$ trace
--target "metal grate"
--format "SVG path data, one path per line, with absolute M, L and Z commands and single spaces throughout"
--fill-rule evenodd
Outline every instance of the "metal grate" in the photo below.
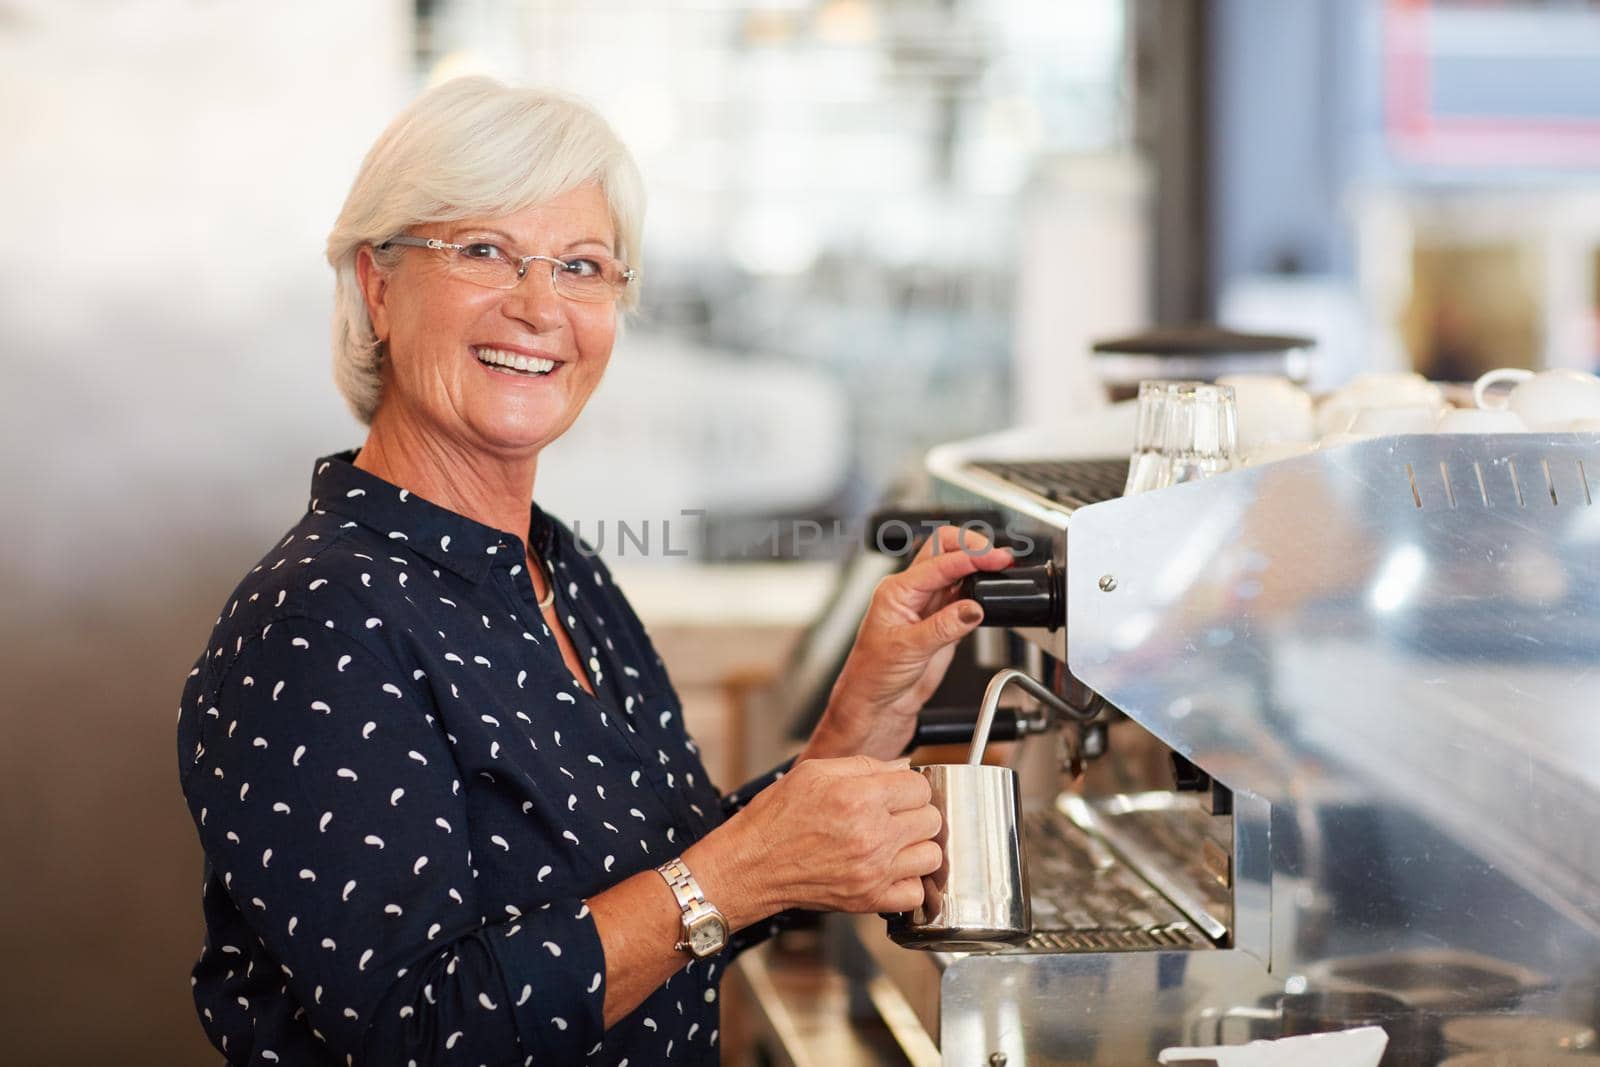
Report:
M 1040 952 L 1061 951 L 1084 952 L 1210 948 L 1214 944 L 1175 906 L 1105 845 L 1057 811 L 1033 811 L 1024 816 L 1035 931 L 1022 949 Z
M 1087 952 L 1211 948 L 1211 943 L 1184 921 L 1162 927 L 1147 927 L 1074 931 L 1036 931 L 1021 947 L 1031 951 L 1054 951 Z
M 974 461 L 971 466 L 1054 503 L 1079 507 L 1120 497 L 1127 480 L 1129 461 L 1122 458 L 1071 460 Z

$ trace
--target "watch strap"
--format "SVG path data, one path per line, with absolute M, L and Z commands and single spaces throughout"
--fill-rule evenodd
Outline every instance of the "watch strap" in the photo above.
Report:
M 680 857 L 662 864 L 655 869 L 667 883 L 680 907 L 680 936 L 674 947 L 676 951 L 692 951 L 689 941 L 690 922 L 709 912 L 721 917 L 721 912 L 706 899 L 697 880 Z
M 706 903 L 704 895 L 697 881 L 681 858 L 668 861 L 657 868 L 658 873 L 664 878 L 671 889 L 681 909 L 687 913 Z

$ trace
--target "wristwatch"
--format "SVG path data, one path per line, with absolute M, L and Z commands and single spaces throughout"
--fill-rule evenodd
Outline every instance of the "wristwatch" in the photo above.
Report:
M 676 951 L 687 952 L 699 960 L 722 951 L 728 939 L 728 924 L 722 912 L 706 900 L 697 881 L 682 860 L 678 858 L 661 865 L 657 870 L 671 889 L 681 909 L 680 938 L 674 946 Z

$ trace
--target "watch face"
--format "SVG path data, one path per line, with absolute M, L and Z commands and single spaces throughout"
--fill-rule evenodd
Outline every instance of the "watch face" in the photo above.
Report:
M 720 915 L 716 914 L 702 915 L 690 922 L 687 941 L 691 951 L 697 957 L 703 957 L 720 951 L 726 943 L 727 935 L 726 924 Z

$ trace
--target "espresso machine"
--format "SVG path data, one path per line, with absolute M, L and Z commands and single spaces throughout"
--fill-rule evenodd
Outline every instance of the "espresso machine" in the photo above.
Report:
M 999 723 L 1021 786 L 1021 848 L 1032 917 L 1026 936 L 987 944 L 918 944 L 871 915 L 850 919 L 867 990 L 914 1063 L 1149 1067 L 1164 1049 L 1378 1025 L 1389 1034 L 1383 1063 L 1428 1067 L 1480 1048 L 1526 1050 L 1540 1064 L 1593 1054 L 1600 996 L 1600 438 L 1579 434 L 1389 436 L 1124 498 L 1126 465 L 1087 435 L 1044 445 L 1032 434 L 1012 433 L 936 447 L 926 465 L 950 519 L 985 514 L 1020 558 L 1014 569 L 973 578 L 968 590 L 987 610 L 977 642 L 989 668 L 1024 672 L 1057 699 L 1018 698 Z

